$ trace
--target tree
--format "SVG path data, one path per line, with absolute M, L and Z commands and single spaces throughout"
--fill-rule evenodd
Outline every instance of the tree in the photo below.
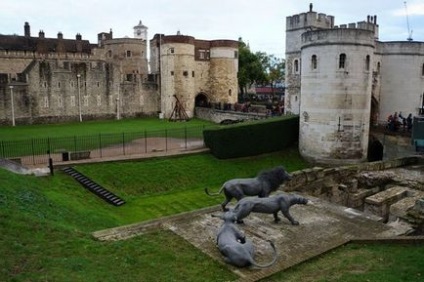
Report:
M 284 81 L 285 73 L 285 60 L 281 58 L 277 58 L 276 56 L 272 54 L 268 55 L 267 53 L 263 52 L 256 52 L 256 55 L 259 59 L 261 63 L 264 70 L 266 79 L 265 78 L 265 83 L 271 85 L 273 96 L 275 91 L 274 89 L 277 83 Z
M 275 83 L 280 81 L 284 81 L 285 71 L 285 60 L 281 58 L 277 58 L 276 56 L 272 54 L 268 55 L 267 53 L 263 52 L 256 52 L 256 56 L 259 58 L 266 75 L 266 83 L 275 84 Z
M 247 87 L 250 87 L 253 83 L 258 82 L 262 82 L 266 81 L 266 77 L 264 69 L 262 64 L 258 56 L 250 51 L 249 46 L 245 44 L 241 38 L 239 38 L 239 63 L 238 82 L 241 96 L 244 96 Z

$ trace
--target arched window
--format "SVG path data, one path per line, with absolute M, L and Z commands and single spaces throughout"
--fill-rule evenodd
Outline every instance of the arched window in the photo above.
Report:
M 346 58 L 346 54 L 342 53 L 341 55 L 340 53 L 339 60 L 339 69 L 343 69 L 345 68 Z
M 311 60 L 311 65 L 312 69 L 316 69 L 317 67 L 317 57 L 316 55 L 312 55 Z
M 368 54 L 366 57 L 365 67 L 366 71 L 369 71 L 370 69 L 370 57 Z
M 299 62 L 296 58 L 294 61 L 294 73 L 298 73 L 299 71 Z

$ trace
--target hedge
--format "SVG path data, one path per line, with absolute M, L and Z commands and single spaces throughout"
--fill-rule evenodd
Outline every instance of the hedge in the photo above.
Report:
M 292 145 L 298 141 L 299 129 L 299 116 L 285 116 L 285 117 L 262 120 L 231 125 L 224 127 L 209 129 L 205 129 L 203 133 L 205 145 L 209 148 L 212 154 L 219 159 L 224 159 L 251 156 L 283 150 L 283 149 Z

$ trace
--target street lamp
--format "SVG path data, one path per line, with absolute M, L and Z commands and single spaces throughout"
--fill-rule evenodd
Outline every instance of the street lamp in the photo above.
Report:
M 120 115 L 119 98 L 116 98 L 116 119 L 118 120 L 120 119 Z
M 79 74 L 77 74 L 77 78 L 78 94 L 78 99 L 79 115 L 79 121 L 82 122 L 82 118 L 81 105 L 81 101 L 80 84 L 80 79 L 81 75 Z
M 9 88 L 10 88 L 11 98 L 11 105 L 12 121 L 12 126 L 15 126 L 15 121 L 14 104 L 14 96 L 13 92 L 14 86 L 10 85 Z

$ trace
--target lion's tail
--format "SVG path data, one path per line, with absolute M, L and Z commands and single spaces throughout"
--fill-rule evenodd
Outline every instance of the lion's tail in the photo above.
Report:
M 218 192 L 212 193 L 209 192 L 207 186 L 205 189 L 205 193 L 210 196 L 216 196 L 222 193 L 223 189 L 223 187 L 221 187 L 221 188 Z
M 278 257 L 277 251 L 273 242 L 272 241 L 268 241 L 273 249 L 273 258 L 271 262 L 263 264 L 259 264 L 252 259 L 252 260 L 251 264 L 256 267 L 261 268 L 266 268 L 272 266 L 277 261 Z

